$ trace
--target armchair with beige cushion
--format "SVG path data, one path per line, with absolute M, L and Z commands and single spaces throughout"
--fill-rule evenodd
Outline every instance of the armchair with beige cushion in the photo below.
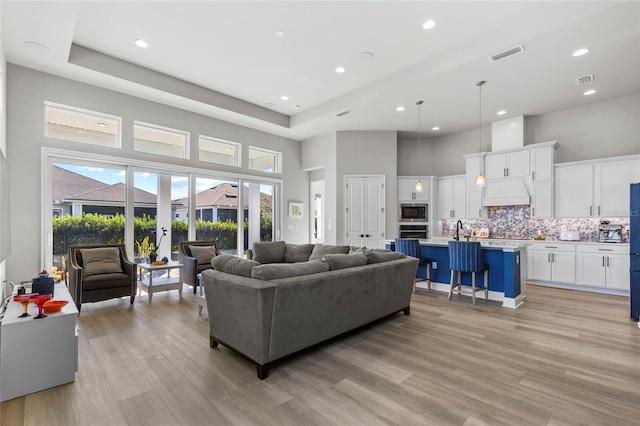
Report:
M 178 261 L 183 265 L 183 283 L 193 286 L 193 292 L 196 294 L 198 282 L 198 274 L 207 269 L 212 269 L 211 259 L 220 254 L 217 248 L 215 241 L 187 241 L 178 243 Z
M 69 248 L 68 272 L 69 278 L 69 290 L 79 312 L 83 303 L 94 302 L 130 296 L 130 303 L 133 305 L 137 289 L 137 266 L 128 260 L 124 245 L 87 245 L 83 246 L 73 246 Z

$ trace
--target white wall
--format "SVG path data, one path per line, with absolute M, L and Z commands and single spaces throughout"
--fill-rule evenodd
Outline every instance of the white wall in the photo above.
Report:
M 336 193 L 337 209 L 337 240 L 339 244 L 346 241 L 345 231 L 344 202 L 345 176 L 362 174 L 377 175 L 385 175 L 386 189 L 386 226 L 385 237 L 396 236 L 397 184 L 397 131 L 346 131 L 337 133 L 337 179 L 338 189 Z
M 315 180 L 319 175 L 319 168 L 323 171 L 322 175 L 325 181 L 325 244 L 337 244 L 336 226 L 337 218 L 337 170 L 337 143 L 335 134 L 327 134 L 316 138 L 312 138 L 301 143 L 301 152 L 302 170 L 310 170 L 309 174 L 314 176 Z M 309 215 L 305 214 L 307 222 L 309 222 Z M 311 211 L 309 206 L 305 211 Z
M 251 171 L 246 168 L 248 145 L 252 145 L 283 152 L 283 172 L 281 176 L 284 180 L 282 200 L 299 199 L 308 202 L 309 187 L 308 174 L 302 171 L 300 146 L 299 142 L 236 125 L 201 115 L 116 92 L 9 64 L 7 71 L 7 154 L 11 172 L 10 187 L 12 195 L 11 214 L 13 250 L 7 261 L 7 271 L 9 279 L 16 281 L 27 279 L 40 269 L 44 263 L 40 256 L 43 233 L 41 229 L 41 148 L 50 147 L 179 165 L 259 176 L 274 177 L 273 174 Z M 197 151 L 197 135 L 202 134 L 243 143 L 243 167 L 239 169 L 229 166 L 207 164 L 193 160 L 175 159 L 134 152 L 132 147 L 134 119 L 142 121 L 191 132 L 191 152 L 193 156 Z M 122 150 L 44 138 L 44 100 L 115 115 L 123 117 L 123 146 Z M 288 230 L 288 217 L 285 211 L 282 229 L 282 239 L 293 242 L 303 242 L 308 240 L 309 230 L 308 220 L 296 220 L 299 229 Z
M 0 31 L 0 149 L 6 157 L 6 63 L 2 35 L 2 31 Z M 2 261 L 0 264 L 0 300 L 4 299 L 5 289 L 4 283 L 7 279 L 6 274 L 6 261 Z M 2 216 L 2 206 L 0 206 L 0 223 L 5 223 L 4 221 L 8 219 Z M 2 226 L 0 226 L 0 240 L 5 236 L 2 233 Z M 2 5 L 0 1 L 0 17 L 2 13 Z M 0 198 L 0 203 L 4 202 Z M 0 186 L 3 184 L 0 181 Z
M 525 123 L 525 145 L 553 140 L 557 140 L 559 145 L 556 162 L 566 162 L 629 155 L 640 153 L 640 95 L 633 95 L 612 100 L 596 103 L 568 110 L 527 117 Z M 461 156 L 479 151 L 478 130 L 473 130 L 442 137 L 422 140 L 422 155 L 417 157 L 417 139 L 402 139 L 398 141 L 398 175 L 424 175 L 445 176 L 465 173 L 465 161 Z M 482 151 L 491 150 L 491 126 L 482 128 Z

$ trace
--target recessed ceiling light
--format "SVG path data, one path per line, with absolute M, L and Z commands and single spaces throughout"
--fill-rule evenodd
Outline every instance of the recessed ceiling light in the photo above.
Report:
M 289 97 L 285 95 L 282 95 L 280 99 L 284 101 L 288 101 L 289 99 Z
M 405 110 L 406 109 L 402 106 L 398 106 L 396 109 L 396 111 L 400 112 Z
M 584 55 L 589 52 L 589 49 L 587 48 L 583 48 L 579 49 L 574 52 L 573 52 L 572 56 L 576 57 Z
M 374 58 L 374 54 L 371 52 L 361 52 L 359 56 L 361 61 L 363 62 L 367 62 L 373 60 Z
M 107 123 L 101 122 L 97 123 L 97 126 L 100 127 L 104 128 L 108 127 Z
M 280 38 L 284 37 L 285 36 L 285 32 L 281 30 L 277 30 L 276 32 L 275 30 L 275 35 Z
M 441 129 L 437 126 L 436 126 L 432 128 L 433 131 L 437 131 Z
M 596 90 L 594 89 L 590 89 L 592 90 L 589 90 L 585 92 L 584 93 L 585 96 L 588 96 L 596 93 Z
M 338 66 L 337 68 L 336 66 L 335 72 L 338 73 L 344 73 L 346 70 L 347 69 L 343 66 Z
M 422 27 L 425 29 L 431 29 L 435 27 L 436 26 L 436 22 L 435 21 L 430 19 L 425 22 Z
M 295 109 L 300 109 L 301 106 L 299 105 L 295 105 Z
M 265 103 L 265 107 L 270 108 L 274 108 L 276 105 L 273 103 Z
M 147 42 L 141 39 L 135 39 L 134 42 L 137 46 L 142 48 L 146 48 L 149 46 Z
M 497 115 L 502 115 L 506 114 L 507 111 L 503 110 L 501 110 L 497 112 Z

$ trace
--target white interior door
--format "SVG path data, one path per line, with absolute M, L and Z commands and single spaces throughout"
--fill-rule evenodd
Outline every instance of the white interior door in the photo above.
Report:
M 346 234 L 347 244 L 354 246 L 365 246 L 369 248 L 382 248 L 384 244 L 385 216 L 384 207 L 385 203 L 384 176 L 351 176 L 346 178 L 346 195 L 345 199 L 346 209 Z
M 311 221 L 310 226 L 311 234 L 310 239 L 311 243 L 324 243 L 325 235 L 325 180 L 320 181 L 312 181 L 310 184 L 310 202 L 311 210 L 310 219 Z

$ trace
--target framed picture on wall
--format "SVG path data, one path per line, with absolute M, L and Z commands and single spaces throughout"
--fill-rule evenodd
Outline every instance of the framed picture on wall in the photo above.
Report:
M 289 202 L 289 205 L 288 214 L 290 218 L 302 218 L 303 216 L 303 203 L 293 202 Z

